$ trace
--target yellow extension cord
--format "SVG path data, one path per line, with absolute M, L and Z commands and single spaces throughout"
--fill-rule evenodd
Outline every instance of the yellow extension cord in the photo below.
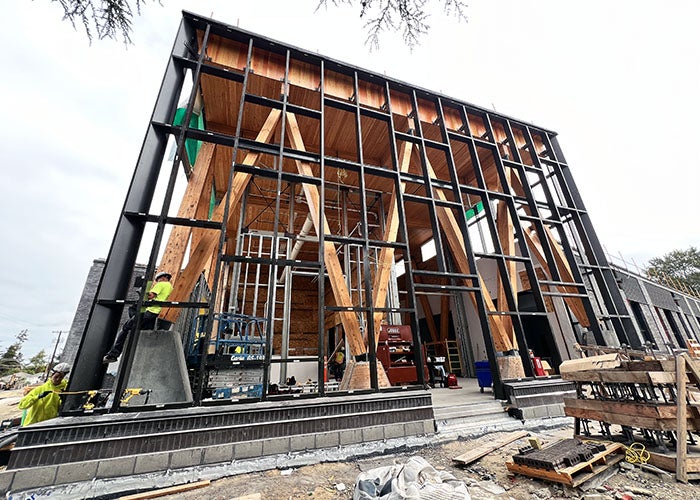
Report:
M 625 447 L 625 460 L 629 463 L 633 464 L 637 463 L 646 464 L 650 458 L 650 453 L 645 449 L 645 445 L 641 443 L 635 442 L 630 445 L 629 447 Z
M 632 464 L 638 463 L 642 464 L 646 464 L 650 458 L 650 454 L 643 443 L 635 442 L 628 446 L 623 446 L 625 450 L 625 461 Z M 583 440 L 587 441 L 599 443 L 612 444 L 612 441 L 602 440 Z

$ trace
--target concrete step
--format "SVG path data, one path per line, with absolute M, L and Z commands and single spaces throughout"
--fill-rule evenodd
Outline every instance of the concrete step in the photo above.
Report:
M 503 407 L 498 401 L 490 401 L 489 402 L 485 402 L 434 408 L 435 419 L 445 419 L 476 416 L 483 415 L 490 415 L 503 413 Z
M 481 425 L 481 423 L 486 422 L 509 421 L 513 419 L 503 412 L 498 413 L 487 414 L 459 417 L 455 417 L 447 419 L 435 419 L 439 429 L 442 428 L 467 426 L 476 425 Z
M 521 421 L 511 418 L 505 415 L 493 415 L 488 418 L 453 419 L 451 420 L 438 422 L 437 429 L 438 434 L 445 435 L 461 435 L 465 436 L 476 435 L 481 435 L 486 433 L 520 429 L 523 425 Z

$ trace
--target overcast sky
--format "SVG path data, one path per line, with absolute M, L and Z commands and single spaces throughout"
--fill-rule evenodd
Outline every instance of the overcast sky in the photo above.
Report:
M 49 353 L 57 330 L 68 331 L 92 260 L 106 257 L 161 81 L 183 8 L 272 38 L 518 118 L 555 131 L 597 232 L 607 251 L 643 266 L 649 258 L 700 244 L 698 153 L 700 105 L 700 1 L 583 1 L 469 0 L 467 24 L 443 17 L 438 7 L 430 22 L 432 30 L 411 53 L 398 36 L 384 35 L 379 51 L 369 53 L 358 12 L 347 7 L 314 12 L 317 0 L 183 1 L 162 0 L 162 5 L 148 3 L 134 23 L 133 46 L 109 40 L 89 43 L 83 31 L 63 21 L 59 4 L 45 0 L 5 2 L 0 40 L 3 50 L 0 82 L 5 118 L 0 124 L 4 160 L 0 196 L 0 350 L 6 348 L 22 328 L 30 330 L 24 353 L 27 358 L 45 347 Z

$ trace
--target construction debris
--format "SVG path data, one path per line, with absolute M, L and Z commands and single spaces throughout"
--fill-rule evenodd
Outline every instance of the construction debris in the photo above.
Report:
M 467 465 L 496 450 L 512 442 L 529 436 L 529 433 L 525 431 L 517 431 L 506 434 L 499 438 L 494 439 L 490 435 L 488 441 L 478 445 L 474 448 L 454 458 L 453 461 L 458 463 L 461 465 Z
M 683 352 L 674 357 L 659 355 L 650 356 L 642 352 L 618 349 L 618 352 L 584 359 L 562 371 L 562 378 L 575 382 L 577 386 L 577 397 L 564 399 L 566 416 L 575 417 L 575 434 L 590 437 L 594 435 L 591 423 L 595 422 L 600 428 L 600 437 L 609 440 L 615 440 L 632 443 L 631 450 L 638 441 L 643 453 L 641 458 L 632 459 L 644 463 L 648 462 L 662 469 L 675 472 L 677 480 L 686 482 L 689 474 L 700 472 L 700 450 L 692 433 L 700 432 L 700 410 L 695 402 L 700 398 L 700 368 L 695 360 Z M 600 366 L 602 356 L 619 356 L 618 366 Z M 676 448 L 676 454 L 669 453 L 669 448 Z
M 515 455 L 512 462 L 506 462 L 506 466 L 509 471 L 530 477 L 542 479 L 563 484 L 570 487 L 576 487 L 593 478 L 623 460 L 623 456 L 619 454 L 624 446 L 618 443 L 606 443 L 586 442 L 576 439 L 568 439 L 560 441 L 540 450 L 536 450 L 528 446 Z
M 464 482 L 458 480 L 450 473 L 437 470 L 421 457 L 413 456 L 405 464 L 377 468 L 362 473 L 357 477 L 353 498 L 357 500 L 390 500 L 438 498 L 461 499 L 470 500 L 470 495 Z
M 142 500 L 156 498 L 176 494 L 204 487 L 210 484 L 210 480 L 204 480 L 196 482 L 180 485 L 172 487 L 166 488 L 120 497 L 120 500 Z

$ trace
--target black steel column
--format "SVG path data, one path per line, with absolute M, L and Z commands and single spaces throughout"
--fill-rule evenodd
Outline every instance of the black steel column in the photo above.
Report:
M 129 214 L 145 214 L 150 207 L 168 139 L 168 134 L 155 128 L 154 123 L 171 123 L 185 76 L 185 69 L 177 62 L 176 57 L 187 57 L 187 44 L 193 39 L 194 31 L 183 18 L 178 31 L 135 170 L 108 255 L 105 266 L 77 353 L 67 391 L 80 391 L 100 388 L 106 368 L 101 359 L 110 348 L 116 336 L 124 304 L 146 221 Z M 76 409 L 78 403 L 77 398 L 67 398 L 64 410 Z

